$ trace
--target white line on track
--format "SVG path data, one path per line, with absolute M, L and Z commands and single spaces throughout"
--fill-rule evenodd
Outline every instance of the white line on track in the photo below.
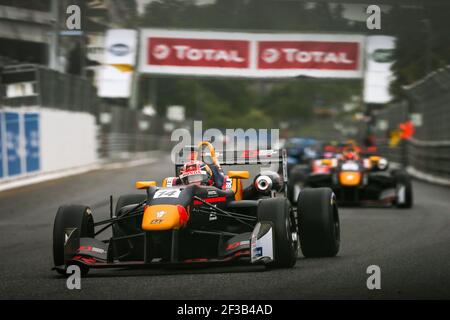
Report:
M 106 171 L 111 170 L 115 170 L 140 166 L 155 163 L 157 160 L 157 158 L 145 158 L 143 159 L 139 159 L 128 161 L 123 161 L 111 163 L 107 163 L 101 162 L 81 167 L 68 169 L 61 171 L 43 174 L 21 178 L 13 181 L 10 181 L 0 184 L 0 192 L 13 189 L 44 182 L 63 178 L 86 173 L 97 170 L 102 170 Z

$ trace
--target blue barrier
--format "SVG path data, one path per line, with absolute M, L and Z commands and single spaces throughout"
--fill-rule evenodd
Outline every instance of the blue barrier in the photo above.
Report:
M 6 135 L 6 144 L 7 168 L 7 176 L 13 176 L 18 175 L 22 173 L 20 151 L 20 133 L 19 114 L 14 112 L 6 112 L 4 117 L 5 121 Z
M 40 118 L 38 113 L 18 112 L 0 112 L 0 179 L 20 176 L 29 173 L 37 172 L 41 169 L 40 158 Z
M 28 113 L 24 115 L 25 144 L 26 164 L 26 169 L 27 173 L 39 171 L 40 169 L 40 145 L 39 122 L 39 114 L 35 113 Z

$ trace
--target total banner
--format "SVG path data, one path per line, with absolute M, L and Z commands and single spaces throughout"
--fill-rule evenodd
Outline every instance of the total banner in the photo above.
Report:
M 141 45 L 139 73 L 226 77 L 263 78 L 285 78 L 303 76 L 326 78 L 361 78 L 363 74 L 364 35 L 336 34 L 300 34 L 217 32 L 167 30 L 156 29 L 141 29 Z

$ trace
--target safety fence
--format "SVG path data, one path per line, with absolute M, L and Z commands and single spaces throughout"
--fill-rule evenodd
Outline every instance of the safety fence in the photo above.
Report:
M 7 181 L 38 174 L 88 165 L 99 160 L 109 160 L 133 158 L 133 154 L 156 150 L 170 150 L 172 145 L 170 139 L 170 131 L 184 123 L 170 121 L 157 115 L 151 116 L 143 114 L 141 110 L 131 110 L 124 107 L 107 105 L 97 97 L 96 90 L 88 79 L 57 72 L 41 66 L 26 64 L 5 66 L 1 72 L 0 95 L 0 181 Z
M 392 161 L 406 166 L 408 164 L 407 147 L 407 142 L 404 140 L 400 140 L 396 146 L 391 145 L 391 134 L 398 129 L 399 125 L 409 120 L 409 105 L 405 102 L 392 104 L 387 108 L 379 111 L 375 114 L 376 120 L 376 129 L 377 141 L 376 141 L 378 148 L 380 154 L 387 157 Z
M 404 88 L 410 101 L 392 105 L 376 115 L 377 133 L 381 153 L 406 166 L 411 173 L 423 179 L 439 184 L 450 185 L 450 66 L 432 73 L 425 78 Z M 389 134 L 398 129 L 399 125 L 407 121 L 412 121 L 414 128 L 413 137 L 407 140 L 402 140 L 396 147 L 389 147 Z
M 8 65 L 4 67 L 2 74 L 2 105 L 10 107 L 37 106 L 65 110 L 87 112 L 91 112 L 92 108 L 98 105 L 100 102 L 96 96 L 96 88 L 86 79 L 78 76 L 62 73 L 40 66 L 32 64 L 22 64 L 18 65 Z

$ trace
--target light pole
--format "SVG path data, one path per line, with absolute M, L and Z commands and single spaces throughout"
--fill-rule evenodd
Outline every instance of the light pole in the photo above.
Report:
M 2 107 L 3 91 L 2 75 L 3 69 L 3 61 L 0 57 L 0 107 Z
M 51 4 L 52 28 L 50 37 L 49 60 L 49 67 L 54 70 L 58 70 L 59 42 L 59 23 L 60 25 L 59 16 L 59 9 L 58 0 L 51 0 Z

